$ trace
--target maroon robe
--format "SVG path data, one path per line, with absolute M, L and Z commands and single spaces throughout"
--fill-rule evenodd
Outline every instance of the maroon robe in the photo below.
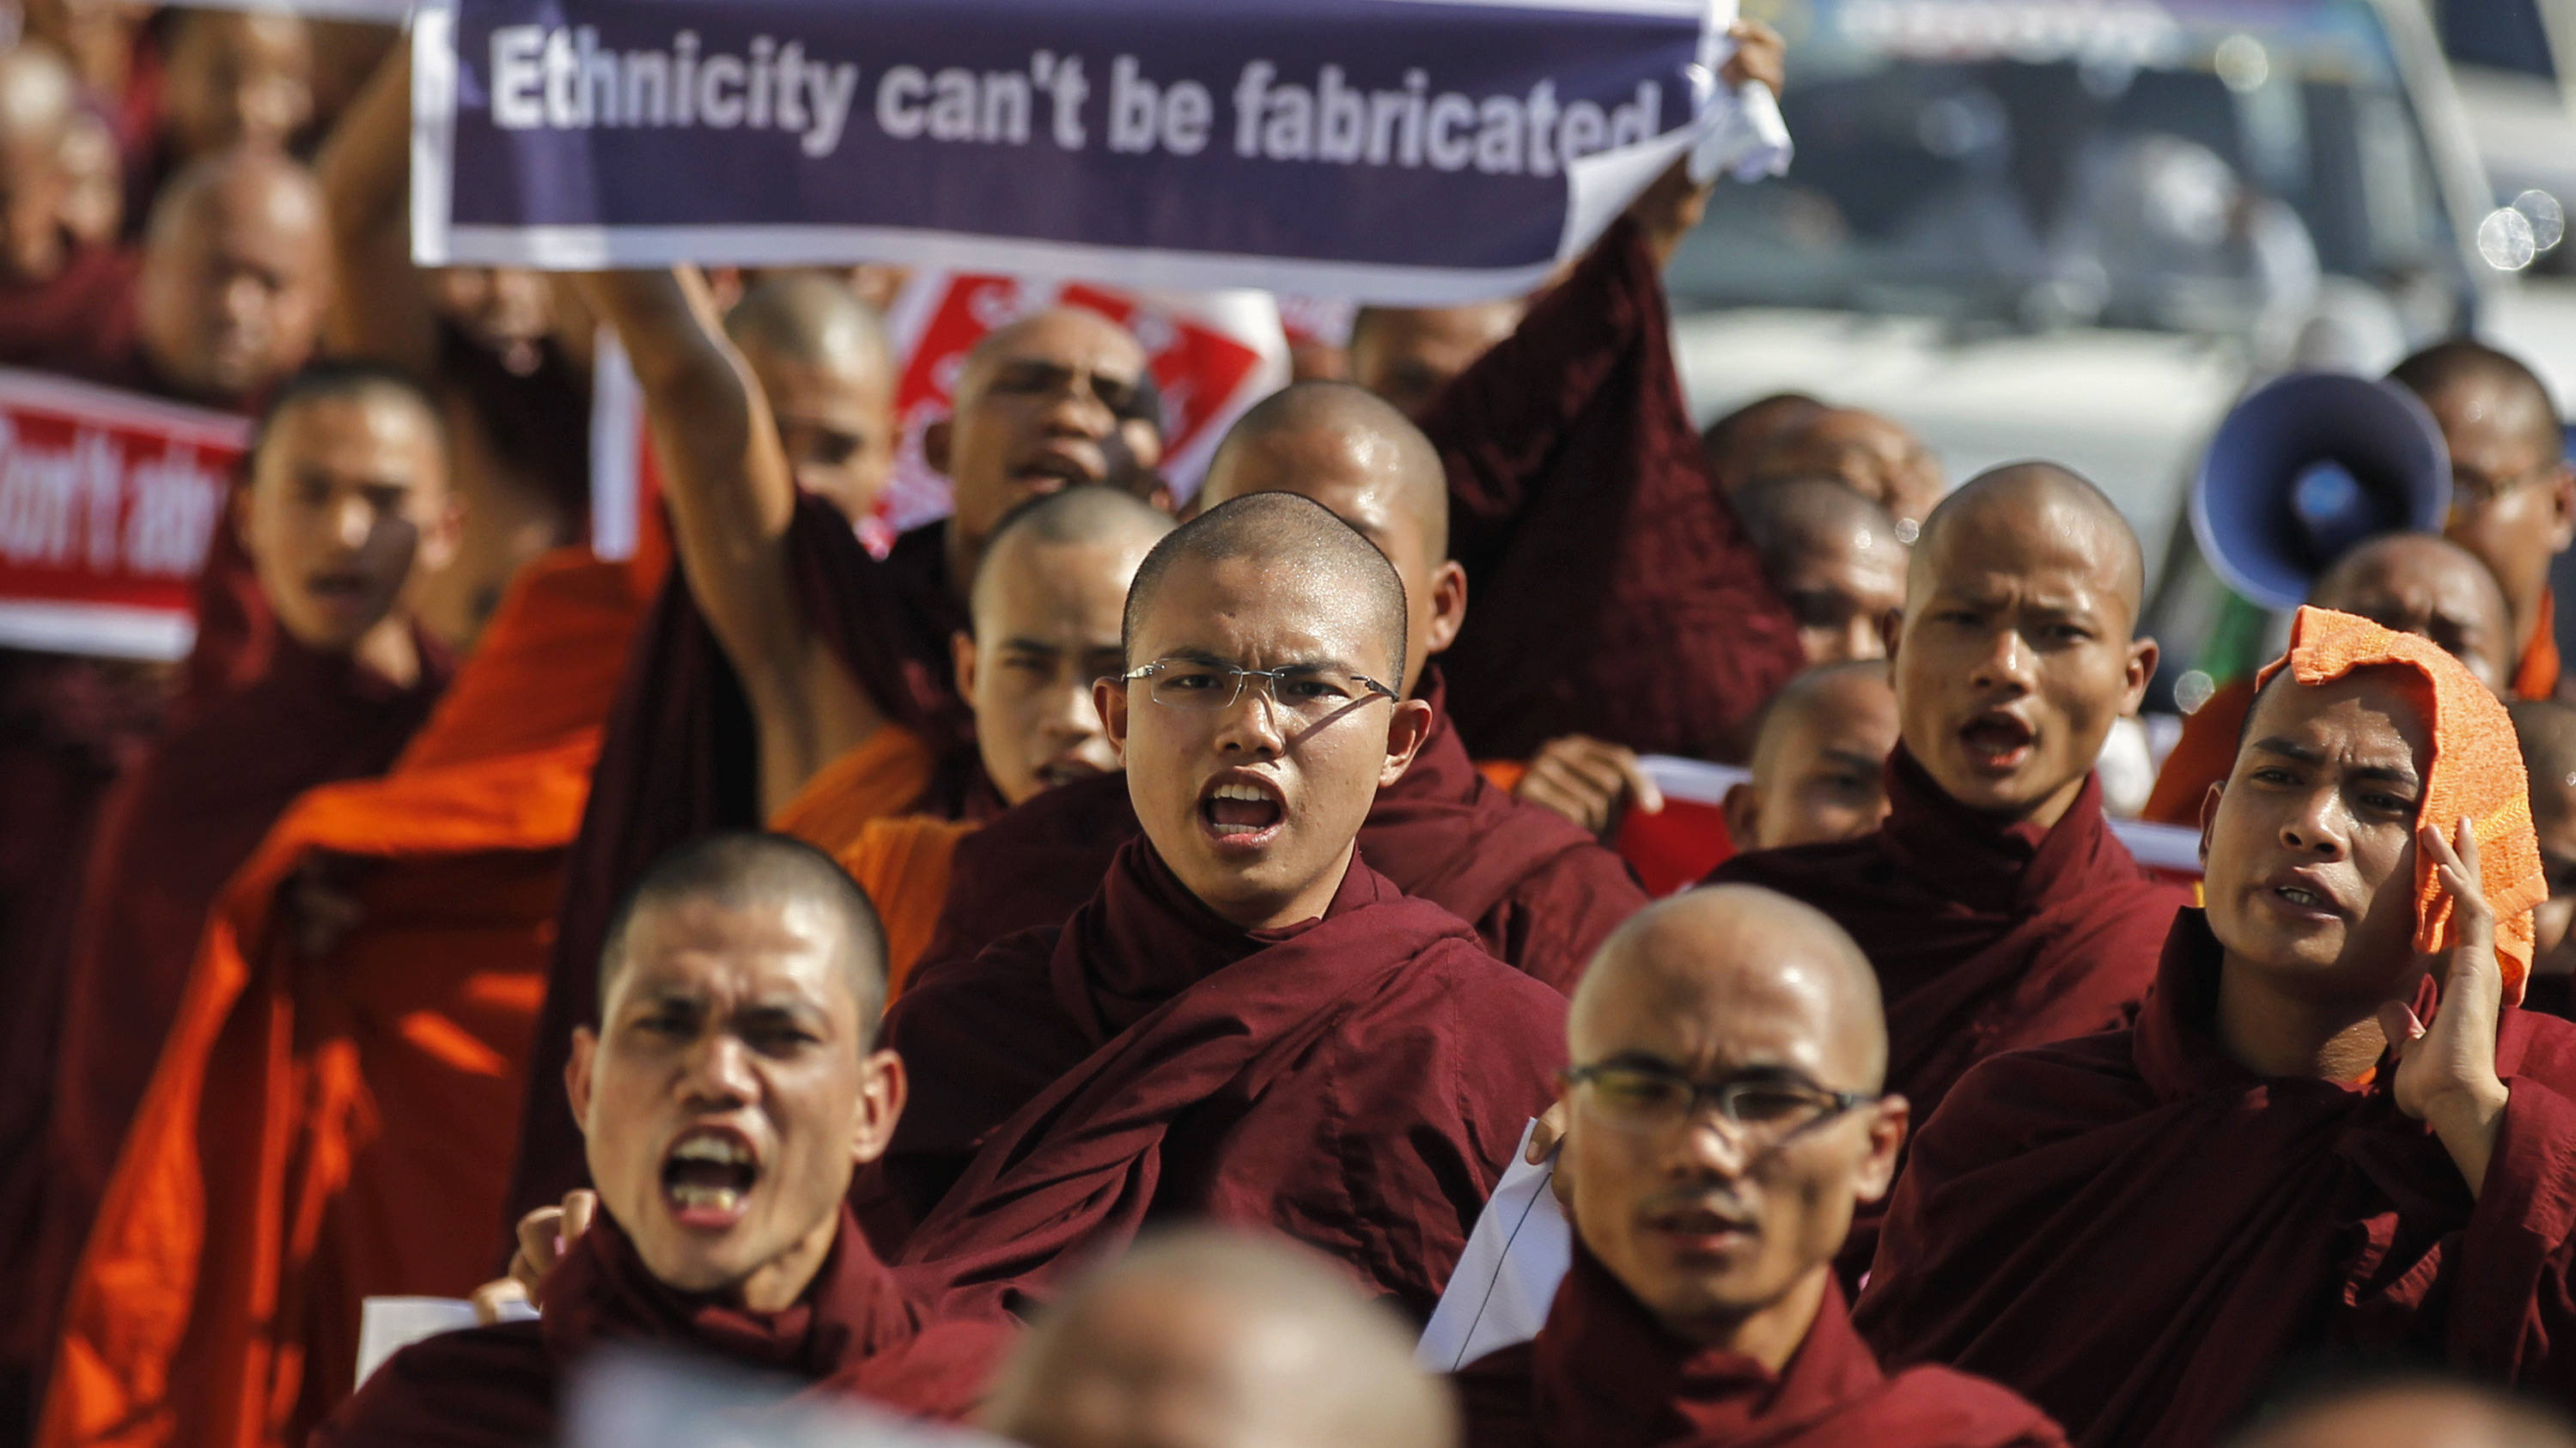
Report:
M 1793 618 L 1771 587 L 1707 460 L 1679 387 L 1658 266 L 1638 227 L 1623 218 L 1566 280 L 1533 308 L 1518 330 L 1447 387 L 1423 425 L 1447 461 L 1452 498 L 1451 552 L 1467 571 L 1473 605 L 1455 644 L 1445 654 L 1457 727 L 1475 757 L 1526 759 L 1551 738 L 1581 732 L 1643 751 L 1733 760 L 1749 748 L 1752 715 L 1804 664 Z
M 1965 1070 L 1993 1054 L 2124 1026 L 2150 983 L 2175 911 L 2192 903 L 2189 889 L 2149 879 L 2113 832 L 2101 810 L 2099 782 L 2088 776 L 2076 800 L 2054 828 L 1999 823 L 1950 799 L 1899 743 L 1884 772 L 1891 811 L 1878 832 L 1861 839 L 1737 855 L 1713 872 L 1709 881 L 1758 884 L 1806 901 L 1835 919 L 1860 945 L 1879 975 L 1889 1034 L 1887 1089 L 1908 1099 L 1916 1123 L 1927 1121 Z M 1874 1254 L 1882 1204 L 1859 1211 L 1842 1260 L 1846 1284 L 1856 1283 Z
M 0 366 L 56 373 L 118 385 L 130 385 L 136 362 L 136 316 L 133 292 L 141 258 L 133 249 L 92 245 L 67 252 L 61 272 L 44 282 L 0 282 Z
M 1777 1376 L 1743 1355 L 1693 1345 L 1669 1333 L 1577 1239 L 1572 1262 L 1536 1339 L 1491 1353 L 1454 1375 L 1466 1419 L 1465 1448 L 2063 1448 L 2064 1435 L 2037 1407 L 1994 1383 L 1930 1365 L 1888 1377 L 1851 1325 L 1841 1290 L 1831 1283 L 1800 1348 Z
M 917 1090 L 890 1151 L 853 1186 L 882 1241 L 903 1240 L 900 1261 L 937 1267 L 975 1300 L 1044 1298 L 1068 1264 L 1124 1244 L 1148 1218 L 1183 1216 L 1272 1227 L 1345 1262 L 1364 1285 L 1426 1318 L 1529 1118 L 1548 1106 L 1564 1046 L 1565 998 L 1484 954 L 1465 925 L 1435 905 L 1409 898 L 1356 858 L 1323 916 L 1282 930 L 1246 932 L 1212 913 L 1141 838 L 1124 846 L 1098 894 L 1061 929 L 1023 932 L 915 984 L 886 1016 L 884 1044 L 903 1055 Z
M 1855 1320 L 1889 1363 L 1933 1361 L 1993 1377 L 2042 1404 L 2083 1445 L 2202 1445 L 2220 1440 L 2286 1361 L 2308 1349 L 2337 1348 L 2436 1359 L 2475 1379 L 2528 1386 L 2561 1402 L 2575 1391 L 2576 1331 L 2576 1026 L 2527 1011 L 2504 1012 L 2495 1064 L 2511 1095 L 2481 1196 L 2475 1199 L 2433 1131 L 2397 1110 L 2384 1068 L 2370 1087 L 2258 1076 L 2233 1061 L 2214 1035 L 2221 950 L 2197 909 L 2179 918 L 2135 1027 L 1999 1057 L 1974 1068 L 1916 1140 Z
M 100 810 L 74 916 L 44 1167 L 43 1228 L 28 1241 L 32 1310 L 21 1323 L 47 1351 L 50 1323 L 179 1004 L 207 913 L 224 883 L 290 802 L 312 786 L 383 773 L 426 718 L 450 672 L 444 652 L 421 636 L 422 677 L 410 686 L 395 686 L 347 656 L 317 654 L 280 635 L 259 680 L 193 711 L 111 790 Z
M 599 1348 L 614 1345 L 688 1353 L 812 1383 L 803 1398 L 852 1397 L 914 1416 L 954 1421 L 972 1410 L 1010 1330 L 1004 1322 L 945 1318 L 933 1310 L 920 1282 L 878 1260 L 845 1210 L 835 1248 L 800 1302 L 780 1313 L 757 1313 L 677 1291 L 652 1276 L 615 1220 L 602 1212 L 546 1281 L 543 1319 L 460 1331 L 425 1339 L 396 1353 L 314 1433 L 313 1448 L 550 1448 L 558 1442 L 565 1371 Z
M 510 1221 L 587 1183 L 583 1151 L 561 1079 L 574 1027 L 596 1022 L 597 960 L 614 906 L 654 860 L 682 841 L 714 830 L 763 826 L 756 736 L 747 696 L 677 567 L 637 636 L 606 736 L 579 836 L 572 845 L 545 1005 L 540 1016 L 508 1206 Z M 792 585 L 803 614 L 890 719 L 930 741 L 947 761 L 915 811 L 953 816 L 999 810 L 973 747 L 971 713 L 954 692 L 949 637 L 967 625 L 963 602 L 947 587 L 943 523 L 911 531 L 884 563 L 867 553 L 844 516 L 817 498 L 801 496 L 787 540 Z
M 1580 828 L 1491 784 L 1475 767 L 1448 722 L 1441 676 L 1428 670 L 1417 693 L 1434 708 L 1434 729 L 1401 779 L 1380 791 L 1358 838 L 1360 852 L 1404 893 L 1435 903 L 1472 925 L 1486 951 L 1567 994 L 1603 939 L 1648 899 L 1625 864 Z M 1096 891 L 1119 846 L 1140 833 L 1123 775 L 1112 774 L 1059 786 L 1007 811 L 956 843 L 948 893 L 923 963 L 966 958 L 1019 929 L 1059 926 Z

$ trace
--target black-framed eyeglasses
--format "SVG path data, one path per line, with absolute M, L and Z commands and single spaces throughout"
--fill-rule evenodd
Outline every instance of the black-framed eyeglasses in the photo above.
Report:
M 1294 665 L 1272 670 L 1245 669 L 1228 663 L 1198 659 L 1164 659 L 1127 671 L 1121 678 L 1148 684 L 1148 696 L 1157 704 L 1180 710 L 1213 711 L 1229 708 L 1240 698 L 1248 680 L 1259 679 L 1276 707 L 1307 721 L 1324 719 L 1347 707 L 1379 697 L 1395 700 L 1398 693 L 1384 684 L 1355 672 L 1324 665 Z
M 1641 1063 L 1609 1062 L 1572 1067 L 1562 1074 L 1566 1082 L 1586 1088 L 1595 1113 L 1608 1125 L 1633 1132 L 1662 1132 L 1691 1121 L 1704 1101 L 1714 1105 L 1720 1119 L 1743 1137 L 1765 1144 L 1781 1141 L 1884 1098 L 1877 1094 L 1835 1091 L 1801 1080 L 1769 1076 L 1739 1078 L 1719 1083 L 1699 1083 L 1674 1071 Z

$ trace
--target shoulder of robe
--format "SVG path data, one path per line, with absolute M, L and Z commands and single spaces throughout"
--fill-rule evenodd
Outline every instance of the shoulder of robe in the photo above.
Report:
M 2515 1058 L 2503 1074 L 2542 1081 L 2576 1097 L 2576 1023 L 2538 1011 L 2522 1010 L 2510 1013 L 2503 1026 L 2503 1045 Z
M 897 1030 L 917 1028 L 923 1023 L 1011 1010 L 1006 1002 L 1024 999 L 1029 991 L 1049 992 L 1048 966 L 1063 925 L 1030 927 L 1001 937 L 972 954 L 918 961 L 902 992 L 887 1007 L 883 1025 L 890 1039 Z
M 1848 894 L 1855 884 L 1874 889 L 1888 876 L 1887 863 L 1874 834 L 1853 840 L 1830 841 L 1738 853 L 1719 864 L 1702 883 L 1746 883 L 1765 887 L 1814 903 Z
M 1940 1109 L 1929 1122 L 1918 1122 L 1910 1154 L 1918 1163 L 1927 1157 L 1953 1169 L 2009 1157 L 2152 1109 L 2156 1099 L 2134 1065 L 2132 1032 L 2124 1028 L 2028 1049 L 2001 1052 L 1972 1066 L 1942 1099 Z
M 1568 1000 L 1555 989 L 1492 956 L 1473 940 L 1443 937 L 1390 977 L 1387 986 L 1356 1005 L 1339 1030 L 1344 1039 L 1366 1056 L 1385 1058 L 1390 1066 L 1444 1052 L 1478 1061 L 1525 1063 L 1534 1059 L 1550 1067 L 1562 1059 Z
M 1881 1401 L 1894 1410 L 1892 1421 L 1903 1424 L 1902 1437 L 1882 1441 L 1908 1448 L 2063 1448 L 2067 1441 L 2061 1428 L 2039 1407 L 1998 1382 L 1943 1367 L 1927 1365 L 1908 1369 L 1892 1377 L 1881 1392 Z
M 552 1441 L 556 1418 L 557 1374 L 536 1322 L 519 1322 L 440 1334 L 403 1348 L 386 1361 L 314 1434 L 311 1448 L 531 1448 Z

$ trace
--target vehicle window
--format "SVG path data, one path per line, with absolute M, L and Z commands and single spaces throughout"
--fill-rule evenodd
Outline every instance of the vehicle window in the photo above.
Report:
M 2557 74 L 2537 0 L 2438 0 L 2433 8 L 2445 53 L 2456 62 L 2512 71 L 2554 81 Z

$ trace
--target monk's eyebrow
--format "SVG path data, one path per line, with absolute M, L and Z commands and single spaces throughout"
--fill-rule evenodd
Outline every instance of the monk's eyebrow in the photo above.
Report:
M 2326 761 L 2323 753 L 2277 736 L 2256 741 L 2249 746 L 2252 750 L 2287 758 L 2312 767 L 2320 766 Z M 2412 787 L 2420 784 L 2419 777 L 2411 765 L 2358 765 L 2346 771 L 2347 775 L 2356 778 L 2397 782 Z
M 1882 769 L 1885 762 L 1883 758 L 1869 753 L 1850 750 L 1830 749 L 1824 752 L 1824 757 L 1827 761 L 1847 766 L 1855 769 L 1874 772 Z
M 2250 747 L 2253 751 L 2284 757 L 2296 762 L 2312 766 L 2321 765 L 2325 759 L 2322 752 L 2304 747 L 2279 737 L 2270 737 L 2254 742 Z
M 1062 651 L 1053 642 L 1018 636 L 1013 636 L 1005 639 L 1002 646 L 1007 650 L 1036 653 L 1054 653 Z

